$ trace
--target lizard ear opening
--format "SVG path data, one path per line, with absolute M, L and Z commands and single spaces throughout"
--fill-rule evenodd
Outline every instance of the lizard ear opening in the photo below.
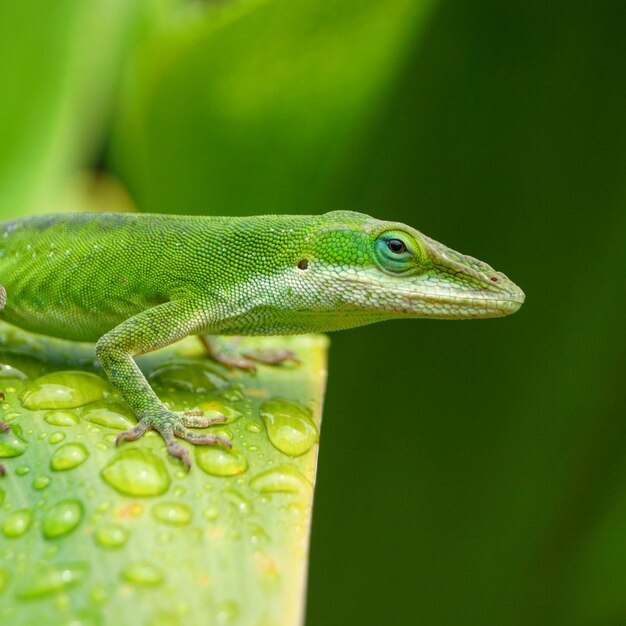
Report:
M 301 270 L 304 270 L 308 269 L 308 265 L 309 263 L 307 259 L 301 259 L 298 263 L 297 267 Z

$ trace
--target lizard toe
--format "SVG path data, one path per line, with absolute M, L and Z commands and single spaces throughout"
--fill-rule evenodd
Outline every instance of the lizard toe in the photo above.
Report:
M 172 435 L 172 439 L 166 439 L 167 446 L 167 450 L 169 454 L 181 460 L 187 471 L 191 468 L 191 462 L 188 450 L 181 444 L 175 440 Z
M 190 412 L 185 412 L 180 419 L 180 424 L 186 427 L 195 428 L 206 428 L 216 424 L 226 423 L 227 419 L 226 415 L 218 415 L 210 418 L 208 417 L 204 417 L 202 412 L 198 415 L 196 414 L 190 415 Z
M 228 439 L 207 433 L 199 433 L 189 430 L 182 425 L 179 425 L 174 428 L 174 433 L 176 436 L 196 445 L 217 445 L 228 448 L 232 448 L 232 444 Z
M 151 426 L 142 420 L 137 425 L 132 428 L 128 430 L 124 431 L 117 436 L 115 440 L 116 446 L 122 441 L 134 441 L 140 438 Z

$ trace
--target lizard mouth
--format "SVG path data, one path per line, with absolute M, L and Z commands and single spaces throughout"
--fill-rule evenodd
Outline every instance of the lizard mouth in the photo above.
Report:
M 381 313 L 390 313 L 408 317 L 436 318 L 445 319 L 502 317 L 516 312 L 524 302 L 526 296 L 515 284 L 501 275 L 504 279 L 489 290 L 470 290 L 454 293 L 453 288 L 446 290 L 445 285 L 439 285 L 439 290 L 435 291 L 425 285 L 393 287 L 359 277 L 351 277 L 348 281 L 360 290 L 367 285 L 368 301 L 369 306 Z
M 420 293 L 416 292 L 397 294 L 406 301 L 398 311 L 407 316 L 446 318 L 452 319 L 457 318 L 475 318 L 502 317 L 516 312 L 524 302 L 524 294 L 519 289 L 518 293 L 489 293 L 482 295 L 475 294 L 467 295 L 456 295 L 448 293 Z

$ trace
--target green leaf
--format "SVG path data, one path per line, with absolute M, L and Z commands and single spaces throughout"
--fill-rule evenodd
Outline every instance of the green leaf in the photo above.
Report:
M 382 2 L 360 0 L 326 3 L 315 0 L 275 0 L 232 4 L 208 9 L 182 27 L 161 31 L 137 48 L 121 99 L 113 142 L 113 165 L 133 191 L 142 209 L 157 212 L 228 214 L 319 211 L 327 196 L 357 153 L 371 121 L 387 98 L 433 3 L 429 0 L 389 0 Z
M 310 521 L 325 370 L 326 338 L 321 336 L 243 340 L 262 349 L 286 345 L 297 353 L 303 364 L 291 367 L 260 367 L 257 375 L 227 371 L 206 359 L 195 337 L 138 360 L 160 396 L 177 411 L 193 408 L 225 412 L 229 422 L 212 430 L 234 441 L 233 451 L 204 447 L 194 448 L 195 462 L 189 474 L 167 454 L 161 437 L 152 432 L 133 443 L 114 444 L 116 435 L 135 421 L 115 390 L 102 378 L 91 347 L 33 336 L 1 324 L 0 387 L 5 395 L 2 414 L 12 430 L 0 436 L 0 458 L 7 472 L 0 480 L 0 617 L 1 623 L 20 623 L 142 624 L 296 624 L 302 619 Z
M 0 74 L 2 78 L 2 94 L 0 107 L 0 218 L 45 210 L 67 210 L 57 199 L 75 169 L 94 157 L 101 148 L 103 129 L 108 120 L 113 91 L 118 81 L 123 58 L 134 35 L 138 21 L 153 21 L 159 4 L 172 4 L 175 0 L 58 0 L 53 3 L 0 2 Z

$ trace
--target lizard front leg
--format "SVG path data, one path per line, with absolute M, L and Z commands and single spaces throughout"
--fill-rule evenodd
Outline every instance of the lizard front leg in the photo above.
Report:
M 233 445 L 228 440 L 209 434 L 194 433 L 187 428 L 203 428 L 227 420 L 224 416 L 210 419 L 200 416 L 198 411 L 190 411 L 182 414 L 171 411 L 160 401 L 132 357 L 164 347 L 187 336 L 201 331 L 205 323 L 201 305 L 190 301 L 170 301 L 147 310 L 127 320 L 102 337 L 97 343 L 96 350 L 99 359 L 112 384 L 116 387 L 130 407 L 138 421 L 136 426 L 120 434 L 115 443 L 125 440 L 131 441 L 140 438 L 149 428 L 158 431 L 164 439 L 169 453 L 182 460 L 186 468 L 191 467 L 188 451 L 175 438 L 180 437 L 194 444 L 220 445 L 229 448 Z

